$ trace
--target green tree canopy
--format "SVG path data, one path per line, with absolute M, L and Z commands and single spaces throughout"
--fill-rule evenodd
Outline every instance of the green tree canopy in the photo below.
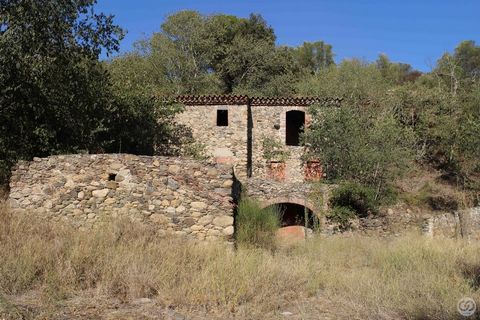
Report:
M 241 18 L 234 16 L 221 14 L 204 16 L 195 11 L 181 11 L 168 17 L 162 25 L 161 30 L 148 39 L 138 42 L 133 52 L 113 60 L 109 65 L 115 81 L 124 81 L 124 73 L 137 74 L 128 79 L 128 86 L 142 88 L 154 95 L 231 93 L 247 93 L 255 95 L 290 95 L 295 93 L 295 84 L 305 71 L 314 72 L 322 66 L 331 64 L 333 54 L 330 46 L 322 42 L 308 43 L 299 49 L 275 45 L 276 37 L 273 30 L 260 15 L 251 14 L 249 18 Z
M 93 11 L 95 1 L 7 0 L 2 0 L 0 6 L 0 100 L 0 166 L 7 167 L 17 159 L 27 159 L 33 156 L 42 156 L 54 153 L 64 153 L 99 148 L 97 133 L 104 128 L 103 120 L 109 108 L 108 81 L 105 71 L 98 62 L 98 57 L 103 49 L 108 53 L 117 50 L 122 34 L 121 29 L 113 23 L 112 17 Z

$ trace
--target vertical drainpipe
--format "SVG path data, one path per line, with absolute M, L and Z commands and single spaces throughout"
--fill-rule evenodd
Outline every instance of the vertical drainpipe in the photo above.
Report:
M 252 159 L 253 137 L 253 122 L 251 106 L 251 98 L 247 96 L 247 177 L 250 178 L 252 177 L 253 167 Z

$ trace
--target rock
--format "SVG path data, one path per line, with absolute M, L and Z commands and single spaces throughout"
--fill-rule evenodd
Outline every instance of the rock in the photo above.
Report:
M 175 214 L 176 213 L 176 209 L 173 207 L 168 207 L 166 210 L 167 213 L 171 215 Z
M 24 196 L 20 193 L 14 192 L 16 193 L 11 193 L 10 196 L 10 198 L 17 199 L 19 199 L 23 197 Z
M 224 215 L 224 216 L 217 217 L 213 220 L 213 224 L 217 226 L 224 227 L 230 226 L 233 225 L 234 220 L 233 217 Z
M 181 169 L 180 166 L 176 165 L 170 165 L 168 168 L 168 172 L 174 174 L 175 174 L 179 173 Z
M 109 189 L 113 189 L 113 190 L 117 189 L 118 185 L 117 184 L 115 181 L 107 181 L 106 186 Z
M 179 186 L 178 182 L 171 178 L 168 178 L 167 183 L 168 188 L 173 189 L 171 190 L 176 190 L 180 187 Z
M 183 223 L 187 226 L 190 227 L 195 224 L 195 219 L 194 219 L 190 217 L 189 217 L 185 219 L 184 219 Z
M 77 198 L 81 200 L 85 198 L 85 192 L 81 191 L 80 191 L 77 196 Z
M 111 165 L 110 163 L 110 168 L 113 170 L 119 170 L 124 167 L 123 164 L 119 163 L 112 163 Z
M 230 226 L 226 227 L 224 230 L 223 228 L 223 233 L 228 236 L 233 235 L 234 231 L 234 227 L 233 226 Z
M 222 185 L 222 187 L 227 188 L 228 188 L 232 187 L 233 183 L 233 181 L 231 180 L 226 180 Z
M 117 200 L 114 198 L 107 198 L 104 202 L 104 204 L 108 205 L 112 205 L 112 204 L 116 203 Z
M 204 226 L 211 223 L 213 220 L 213 216 L 209 215 L 207 215 L 202 217 L 198 220 L 197 224 L 200 225 Z
M 154 160 L 152 163 L 153 166 L 158 167 L 160 166 L 160 162 L 158 160 Z
M 96 215 L 93 213 L 89 213 L 87 216 L 88 219 L 94 219 Z
M 200 217 L 204 215 L 204 213 L 198 211 L 194 211 L 189 214 L 193 217 Z
M 43 203 L 43 207 L 47 209 L 49 209 L 53 208 L 53 204 L 51 200 L 47 200 Z
M 218 230 L 213 229 L 209 229 L 207 232 L 207 235 L 210 236 L 217 236 L 221 235 L 221 232 Z
M 285 312 L 281 312 L 280 314 L 287 317 L 290 316 L 294 315 L 292 314 L 294 313 L 287 311 L 283 311 Z
M 98 198 L 105 198 L 108 194 L 111 191 L 108 189 L 103 189 L 101 190 L 96 190 L 92 191 L 92 196 Z
M 148 210 L 152 211 L 155 210 L 155 205 L 149 205 L 148 208 Z
M 199 231 L 203 229 L 203 226 L 199 225 L 193 225 L 189 228 L 193 231 Z
M 75 184 L 73 180 L 72 179 L 68 179 L 65 184 L 64 187 L 68 189 L 74 188 L 75 186 Z
M 186 208 L 184 206 L 180 206 L 176 208 L 176 213 L 182 214 L 181 213 L 185 212 Z
M 119 174 L 118 173 L 115 177 L 115 182 L 121 182 L 125 180 L 125 177 L 123 175 Z
M 213 177 L 218 175 L 218 171 L 216 170 L 217 169 L 211 168 L 207 170 L 207 174 L 209 177 Z
M 150 220 L 155 223 L 160 224 L 164 224 L 168 223 L 169 220 L 165 215 L 156 213 L 150 216 Z
M 192 208 L 200 210 L 206 209 L 208 205 L 203 202 L 193 202 L 190 204 Z
M 222 195 L 229 195 L 231 193 L 231 189 L 223 188 L 215 188 L 214 192 Z

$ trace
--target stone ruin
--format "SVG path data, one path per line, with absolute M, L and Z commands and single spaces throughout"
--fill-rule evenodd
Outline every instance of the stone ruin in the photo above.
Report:
M 281 223 L 285 226 L 305 224 L 304 215 L 306 209 L 311 217 L 321 211 L 309 198 L 312 182 L 322 179 L 321 167 L 315 159 L 306 162 L 302 157 L 304 149 L 300 144 L 300 135 L 311 120 L 308 110 L 309 105 L 326 101 L 318 98 L 253 98 L 245 96 L 180 96 L 176 101 L 185 105 L 184 111 L 176 116 L 177 122 L 191 129 L 194 140 L 203 147 L 206 161 L 181 158 L 136 156 L 121 154 L 77 155 L 62 155 L 18 163 L 11 178 L 10 205 L 17 210 L 34 210 L 54 220 L 66 220 L 81 228 L 93 227 L 110 217 L 127 216 L 133 219 L 158 226 L 159 232 L 184 235 L 197 239 L 231 239 L 234 232 L 234 214 L 241 188 L 250 196 L 259 200 L 266 206 L 281 205 L 286 219 Z M 266 140 L 273 144 L 273 152 L 266 152 Z
M 80 228 L 96 227 L 108 219 L 123 216 L 155 226 L 161 234 L 174 234 L 200 240 L 221 239 L 229 241 L 234 237 L 235 208 L 242 193 L 261 202 L 264 207 L 278 205 L 283 212 L 282 227 L 311 226 L 312 218 L 319 217 L 322 231 L 328 233 L 330 228 L 321 212 L 325 210 L 330 187 L 324 186 L 318 191 L 318 184 L 313 183 L 321 180 L 323 175 L 321 164 L 315 159 L 304 159 L 304 147 L 300 146 L 300 135 L 311 121 L 309 106 L 316 103 L 339 104 L 339 99 L 328 100 L 316 98 L 259 98 L 243 96 L 180 96 L 176 101 L 185 105 L 184 111 L 176 116 L 177 122 L 191 129 L 194 140 L 203 147 L 205 161 L 184 158 L 137 156 L 122 154 L 76 155 L 62 155 L 18 163 L 12 174 L 9 202 L 12 208 L 19 211 L 32 210 L 55 221 L 65 220 Z M 468 215 L 448 214 L 427 220 L 423 226 L 425 234 L 440 234 L 450 236 L 461 234 L 480 234 L 480 211 L 474 209 Z M 384 230 L 383 221 L 377 220 L 362 221 L 363 229 Z M 391 216 L 405 224 L 411 224 L 409 213 Z M 466 232 L 467 219 L 472 227 Z M 312 200 L 312 193 L 317 201 Z

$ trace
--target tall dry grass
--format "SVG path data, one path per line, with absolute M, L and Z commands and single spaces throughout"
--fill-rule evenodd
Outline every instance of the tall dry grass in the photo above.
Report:
M 0 314 L 9 308 L 8 298 L 34 291 L 39 292 L 44 304 L 56 304 L 88 290 L 98 297 L 114 297 L 126 302 L 142 297 L 149 297 L 164 304 L 190 309 L 197 308 L 210 311 L 235 312 L 242 309 L 244 317 L 254 319 L 293 304 L 311 314 L 327 307 L 320 303 L 328 301 L 332 314 L 339 318 L 386 319 L 398 318 L 419 319 L 450 319 L 459 317 L 456 308 L 458 299 L 467 296 L 479 301 L 480 245 L 447 239 L 430 239 L 414 236 L 388 240 L 362 237 L 343 237 L 315 238 L 300 246 L 272 253 L 258 249 L 240 249 L 236 251 L 220 244 L 196 244 L 174 239 L 162 239 L 156 236 L 154 230 L 124 220 L 115 222 L 93 231 L 77 232 L 67 227 L 54 226 L 35 217 L 14 215 L 5 209 L 0 209 Z

